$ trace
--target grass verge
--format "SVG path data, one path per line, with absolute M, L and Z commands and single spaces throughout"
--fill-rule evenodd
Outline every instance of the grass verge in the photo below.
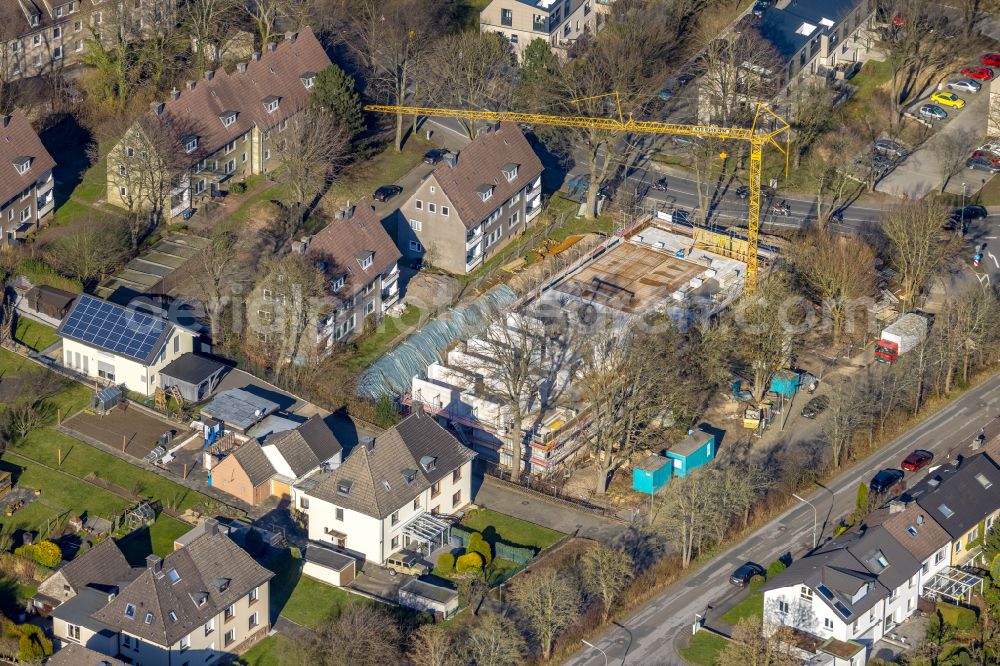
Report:
M 679 650 L 681 657 L 690 664 L 694 666 L 714 666 L 719 655 L 729 642 L 725 638 L 706 631 L 699 631 L 690 638 L 687 647 Z
M 722 621 L 733 625 L 737 624 L 740 620 L 751 617 L 762 617 L 763 613 L 764 596 L 763 593 L 758 591 L 759 587 L 763 584 L 763 581 L 759 581 L 750 584 L 749 594 L 720 617 Z
M 351 364 L 359 369 L 367 367 L 389 349 L 390 343 L 405 330 L 419 321 L 421 314 L 421 310 L 413 305 L 408 305 L 399 318 L 391 317 L 386 317 L 380 327 L 358 341 L 356 354 L 351 357 Z
M 331 211 L 348 201 L 355 202 L 366 196 L 370 196 L 379 186 L 393 183 L 401 178 L 421 162 L 424 154 L 435 146 L 418 135 L 411 135 L 401 151 L 397 152 L 391 143 L 381 152 L 368 159 L 357 162 L 346 168 L 337 178 L 323 198 L 323 202 Z
M 239 658 L 236 663 L 242 666 L 283 666 L 300 663 L 299 659 L 302 646 L 288 638 L 276 634 L 263 639 Z

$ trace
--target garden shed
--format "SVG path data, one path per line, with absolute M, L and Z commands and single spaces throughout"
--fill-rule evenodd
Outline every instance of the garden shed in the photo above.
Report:
M 160 372 L 160 383 L 162 388 L 166 389 L 172 386 L 176 386 L 185 401 L 193 403 L 204 401 L 213 395 L 226 368 L 223 364 L 209 358 L 188 352 L 182 355 L 163 368 Z
M 399 605 L 421 611 L 433 612 L 436 619 L 448 619 L 456 613 L 459 605 L 458 592 L 452 588 L 436 585 L 417 579 L 412 579 L 400 587 L 398 593 Z
M 116 407 L 125 399 L 125 395 L 123 387 L 119 386 L 110 386 L 95 393 L 91 402 L 91 409 L 98 414 L 105 414 Z
M 315 541 L 310 541 L 304 549 L 303 556 L 304 562 L 302 574 L 331 585 L 340 587 L 348 585 L 353 582 L 356 574 L 356 562 L 355 558 Z

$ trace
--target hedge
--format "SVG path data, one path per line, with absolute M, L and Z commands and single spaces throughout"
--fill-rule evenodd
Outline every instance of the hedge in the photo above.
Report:
M 769 565 L 767 569 L 767 579 L 772 579 L 786 569 L 785 563 L 779 559 L 780 560 L 776 560 Z
M 520 546 L 515 546 L 498 541 L 494 547 L 494 557 L 506 559 L 522 565 L 527 564 L 536 554 L 534 549 Z
M 944 623 L 959 630 L 968 630 L 972 629 L 976 626 L 978 619 L 976 612 L 971 609 L 950 604 L 939 602 L 936 607 Z
M 475 552 L 481 555 L 485 565 L 489 565 L 493 558 L 492 550 L 488 542 L 485 541 L 480 533 L 476 532 L 471 535 L 471 536 L 466 547 L 469 552 Z
M 465 548 L 473 532 L 473 531 L 457 525 L 451 527 L 450 533 L 452 537 L 457 537 L 461 542 L 461 547 Z
M 445 552 L 437 555 L 437 568 L 444 573 L 450 573 L 454 571 L 456 560 L 455 556 L 449 552 Z

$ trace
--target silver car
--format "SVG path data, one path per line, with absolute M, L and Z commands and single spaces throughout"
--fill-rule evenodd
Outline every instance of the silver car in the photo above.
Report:
M 939 106 L 928 104 L 920 107 L 919 112 L 920 115 L 925 118 L 937 120 L 942 120 L 947 118 L 947 112 Z
M 978 92 L 981 88 L 981 84 L 973 79 L 967 78 L 964 78 L 949 82 L 946 86 L 949 90 L 973 93 Z

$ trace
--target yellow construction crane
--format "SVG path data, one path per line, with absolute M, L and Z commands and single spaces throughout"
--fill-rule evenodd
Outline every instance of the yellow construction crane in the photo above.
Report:
M 708 125 L 691 125 L 653 121 L 636 120 L 630 115 L 624 117 L 617 92 L 606 96 L 616 98 L 617 117 L 564 116 L 529 113 L 481 111 L 475 110 L 383 105 L 366 105 L 364 110 L 389 114 L 455 118 L 496 122 L 515 122 L 542 125 L 595 129 L 619 132 L 650 133 L 709 137 L 750 142 L 749 208 L 747 223 L 748 231 L 747 272 L 744 293 L 753 293 L 757 283 L 758 257 L 757 253 L 760 215 L 761 174 L 764 148 L 769 142 L 785 155 L 787 172 L 788 166 L 790 129 L 788 124 L 765 104 L 759 102 L 750 128 L 731 128 Z M 771 129 L 765 129 L 761 120 L 768 115 L 776 122 Z M 775 139 L 785 133 L 784 149 Z

